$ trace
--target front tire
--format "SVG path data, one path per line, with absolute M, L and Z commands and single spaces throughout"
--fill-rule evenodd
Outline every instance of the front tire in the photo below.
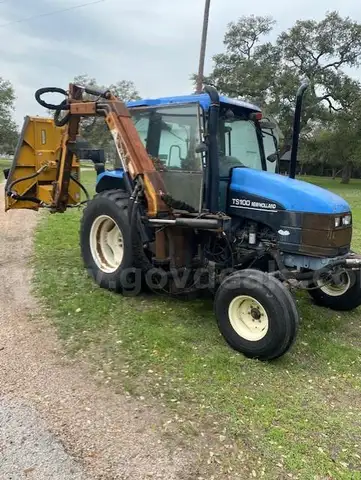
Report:
M 83 212 L 80 230 L 80 244 L 83 261 L 88 272 L 98 285 L 102 288 L 125 294 L 138 294 L 141 289 L 141 272 L 133 267 L 133 253 L 130 234 L 130 227 L 127 214 L 129 197 L 123 190 L 109 190 L 97 194 L 87 205 Z
M 351 272 L 344 271 L 340 276 L 339 280 L 315 289 L 309 290 L 311 296 L 317 305 L 325 307 L 337 311 L 349 311 L 354 309 L 361 305 L 361 278 L 360 271 L 349 271 Z M 319 281 L 322 285 L 322 280 Z M 314 287 L 318 285 L 313 285 Z
M 215 312 L 219 329 L 228 344 L 234 349 L 251 358 L 257 358 L 262 361 L 275 359 L 286 353 L 292 345 L 297 335 L 299 318 L 294 300 L 290 293 L 283 284 L 272 276 L 254 269 L 247 269 L 231 275 L 222 282 L 215 296 Z

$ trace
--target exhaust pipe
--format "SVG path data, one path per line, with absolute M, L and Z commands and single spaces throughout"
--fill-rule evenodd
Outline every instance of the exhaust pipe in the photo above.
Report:
M 208 150 L 208 155 L 206 173 L 206 206 L 209 211 L 214 213 L 218 211 L 219 207 L 218 202 L 218 196 L 217 192 L 219 191 L 219 169 L 218 146 L 218 140 L 217 140 L 219 116 L 220 104 L 219 95 L 215 87 L 206 85 L 203 92 L 207 93 L 210 99 L 210 103 L 208 119 L 208 134 L 207 138 Z
M 309 79 L 304 79 L 297 92 L 296 97 L 296 104 L 294 117 L 293 128 L 292 143 L 291 152 L 290 167 L 289 178 L 294 179 L 296 172 L 297 156 L 299 139 L 301 118 L 302 107 L 303 97 L 305 92 L 309 85 Z

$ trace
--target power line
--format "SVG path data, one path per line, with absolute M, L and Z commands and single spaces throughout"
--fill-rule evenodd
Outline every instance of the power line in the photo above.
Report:
M 96 1 L 89 2 L 82 4 L 50 12 L 39 14 L 29 17 L 16 20 L 8 22 L 4 24 L 0 24 L 0 28 L 3 27 L 17 23 L 19 23 L 31 20 L 38 18 L 56 14 L 73 10 L 91 5 L 103 2 L 107 0 L 94 0 Z M 0 3 L 4 3 L 8 0 L 3 0 L 5 1 L 0 2 Z

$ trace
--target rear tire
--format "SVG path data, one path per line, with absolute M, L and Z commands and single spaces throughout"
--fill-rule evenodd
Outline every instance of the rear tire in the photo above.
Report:
M 275 359 L 285 354 L 293 344 L 297 335 L 299 320 L 297 309 L 293 297 L 283 284 L 272 276 L 254 269 L 247 269 L 231 275 L 222 282 L 215 296 L 215 312 L 219 329 L 228 344 L 234 349 L 251 358 L 257 358 L 263 361 Z
M 308 291 L 316 304 L 337 311 L 349 311 L 354 309 L 361 305 L 361 278 L 360 271 L 349 271 L 351 272 L 346 272 L 343 278 L 341 277 L 343 285 L 326 285 L 323 287 Z
M 121 190 L 109 190 L 97 194 L 87 205 L 83 212 L 80 230 L 80 242 L 81 252 L 85 267 L 90 275 L 100 287 L 106 289 L 130 295 L 136 295 L 141 291 L 142 273 L 140 269 L 133 268 L 133 253 L 130 235 L 130 227 L 128 219 L 128 204 L 129 198 L 128 194 Z

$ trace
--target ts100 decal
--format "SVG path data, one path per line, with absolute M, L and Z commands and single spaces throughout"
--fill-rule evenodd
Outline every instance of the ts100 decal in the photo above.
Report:
M 235 198 L 231 198 L 232 202 L 231 206 L 235 207 L 256 209 L 265 210 L 275 210 L 277 209 L 277 205 L 273 203 L 269 203 L 250 200 L 249 199 Z

